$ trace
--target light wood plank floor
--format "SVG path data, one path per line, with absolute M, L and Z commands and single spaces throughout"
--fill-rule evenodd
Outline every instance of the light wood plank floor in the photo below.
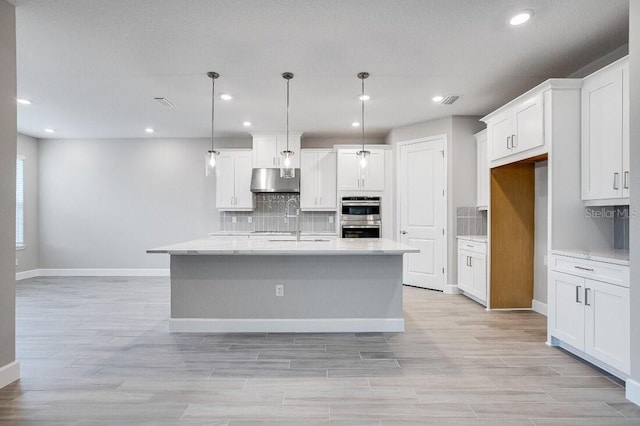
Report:
M 486 312 L 481 306 L 463 297 L 405 287 L 406 333 L 324 334 L 169 334 L 166 329 L 169 312 L 169 278 L 37 278 L 17 283 L 17 356 L 22 368 L 22 380 L 0 390 L 0 426 L 17 425 L 334 425 L 640 425 L 640 409 L 625 400 L 622 385 L 566 353 L 544 345 L 546 318 L 531 312 Z

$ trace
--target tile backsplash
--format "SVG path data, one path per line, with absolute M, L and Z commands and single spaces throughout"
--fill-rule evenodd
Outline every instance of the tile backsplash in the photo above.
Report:
M 623 250 L 629 250 L 629 206 L 614 206 L 614 249 Z
M 255 210 L 247 212 L 220 212 L 220 231 L 227 232 L 294 232 L 297 226 L 296 222 L 297 218 L 285 218 L 286 214 L 295 215 L 295 210 L 299 204 L 299 194 L 287 193 L 256 193 L 255 198 Z M 300 226 L 301 232 L 310 233 L 336 233 L 336 212 L 301 212 L 300 219 Z M 285 211 L 289 202 L 289 212 Z M 248 223 L 250 217 L 252 222 Z
M 477 235 L 487 235 L 487 210 L 480 210 L 476 207 L 458 207 L 456 212 L 457 214 L 456 227 L 456 235 L 460 236 Z

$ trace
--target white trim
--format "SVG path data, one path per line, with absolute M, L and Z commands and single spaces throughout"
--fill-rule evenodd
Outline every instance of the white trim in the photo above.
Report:
M 15 277 L 16 281 L 32 278 L 40 276 L 40 271 L 37 269 L 32 269 L 34 270 L 30 270 L 21 272 L 17 272 Z
M 542 315 L 547 316 L 547 311 L 548 309 L 547 304 L 541 302 L 537 300 L 533 299 L 532 302 L 532 310 Z
M 14 361 L 0 368 L 0 389 L 17 380 L 20 379 L 20 364 L 16 361 Z
M 176 332 L 298 332 L 404 332 L 404 319 L 400 318 L 344 318 L 328 319 L 324 318 L 318 319 L 227 319 L 205 318 L 170 318 L 169 323 L 169 332 Z
M 445 294 L 452 294 L 454 295 L 459 294 L 463 294 L 463 292 L 459 289 L 457 285 L 449 284 L 445 284 L 445 286 L 443 292 Z
M 448 187 L 449 181 L 448 168 L 448 142 L 447 133 L 442 134 L 400 141 L 393 145 L 396 162 L 396 177 L 395 200 L 396 232 L 394 240 L 400 241 L 401 229 L 401 207 L 402 181 L 400 178 L 401 162 L 401 156 L 400 154 L 402 146 L 425 142 L 442 142 L 443 155 L 443 188 L 444 192 L 443 209 L 443 226 L 444 230 L 443 241 L 443 266 L 444 270 L 443 283 L 443 288 L 433 290 L 441 290 L 445 293 L 450 294 L 457 294 L 455 293 L 448 293 L 449 288 L 448 279 L 450 277 L 449 270 L 449 231 L 448 227 L 449 219 L 449 198 Z M 403 279 L 404 277 L 404 265 L 403 267 Z
M 640 383 L 632 379 L 626 379 L 626 398 L 637 405 L 640 405 Z
M 170 276 L 169 269 L 38 269 L 39 273 L 38 276 L 144 276 L 161 277 Z

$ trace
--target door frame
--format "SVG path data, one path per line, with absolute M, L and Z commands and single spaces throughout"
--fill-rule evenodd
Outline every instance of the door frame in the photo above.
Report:
M 436 142 L 440 141 L 442 143 L 443 161 L 443 185 L 444 195 L 442 216 L 444 221 L 443 225 L 444 231 L 443 257 L 444 261 L 443 288 L 443 293 L 450 293 L 449 274 L 449 258 L 448 253 L 449 241 L 449 233 L 448 226 L 449 218 L 447 213 L 449 201 L 448 192 L 448 143 L 446 133 L 432 136 L 400 141 L 395 144 L 394 149 L 396 160 L 396 170 L 395 177 L 396 183 L 395 187 L 396 191 L 396 209 L 395 213 L 396 217 L 396 232 L 395 240 L 400 241 L 401 223 L 401 201 L 402 193 L 400 173 L 401 167 L 401 147 L 418 143 L 427 142 Z

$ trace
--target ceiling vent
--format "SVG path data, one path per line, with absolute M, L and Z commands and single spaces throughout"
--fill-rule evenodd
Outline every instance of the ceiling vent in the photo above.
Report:
M 154 97 L 154 100 L 166 107 L 176 107 L 174 106 L 176 105 L 166 98 L 162 97 Z
M 450 105 L 456 102 L 461 96 L 455 95 L 448 95 L 450 96 L 446 96 L 441 102 L 441 104 L 448 105 Z

